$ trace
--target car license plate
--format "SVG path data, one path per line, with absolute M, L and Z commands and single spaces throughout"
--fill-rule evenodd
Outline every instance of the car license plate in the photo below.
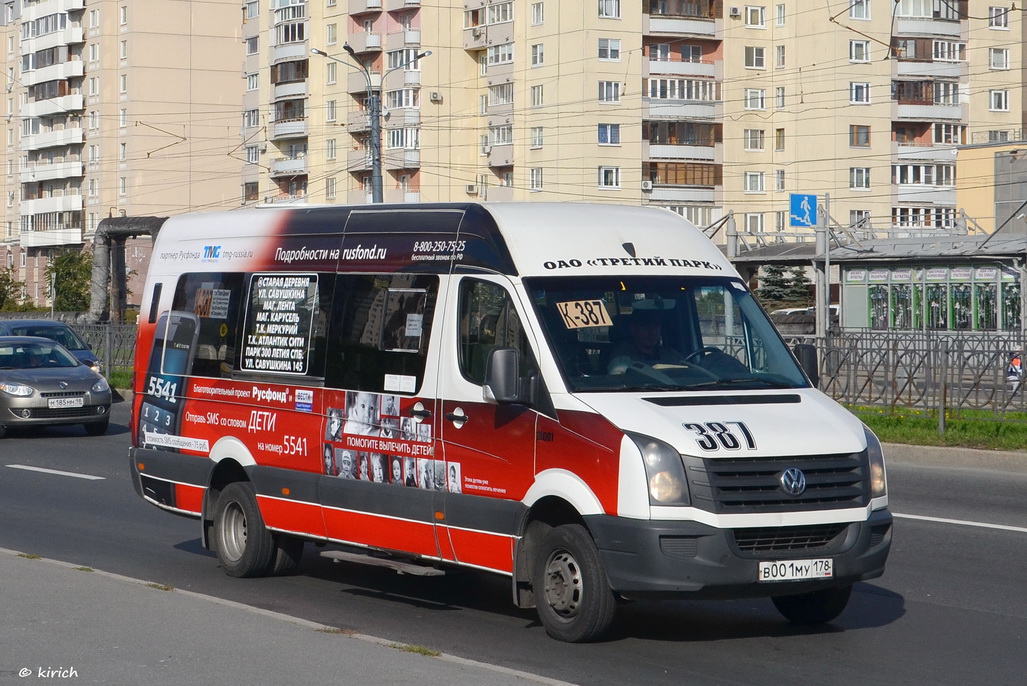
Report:
M 73 408 L 83 407 L 84 403 L 84 399 L 81 397 L 72 397 L 68 398 L 52 398 L 48 399 L 48 408 L 52 409 Z
M 833 578 L 833 562 L 831 558 L 823 559 L 790 560 L 786 561 L 767 561 L 759 563 L 758 582 L 776 582 L 828 578 Z

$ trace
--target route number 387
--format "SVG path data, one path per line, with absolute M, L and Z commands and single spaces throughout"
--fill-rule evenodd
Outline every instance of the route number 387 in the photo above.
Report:
M 683 427 L 694 432 L 697 436 L 695 440 L 702 450 L 711 451 L 720 449 L 731 450 L 740 450 L 743 446 L 749 450 L 756 450 L 756 443 L 747 426 L 742 422 L 729 421 L 727 422 L 683 423 Z

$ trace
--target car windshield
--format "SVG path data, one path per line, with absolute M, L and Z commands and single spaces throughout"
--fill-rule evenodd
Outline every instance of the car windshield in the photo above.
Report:
M 89 346 L 69 327 L 49 324 L 33 324 L 12 327 L 12 335 L 44 337 L 56 341 L 69 350 L 84 350 Z
M 690 277 L 529 278 L 524 280 L 568 388 L 575 392 L 691 391 L 729 389 L 801 388 L 809 385 L 789 350 L 749 291 L 739 279 Z
M 0 369 L 10 369 L 63 368 L 74 367 L 82 364 L 62 346 L 47 342 L 20 342 L 14 344 L 0 343 Z

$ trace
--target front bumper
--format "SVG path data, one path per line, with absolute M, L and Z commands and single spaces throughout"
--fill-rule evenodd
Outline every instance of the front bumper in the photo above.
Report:
M 110 392 L 102 393 L 87 393 L 81 407 L 49 408 L 45 399 L 33 398 L 5 398 L 0 411 L 0 424 L 6 427 L 16 428 L 22 427 L 82 424 L 109 421 L 110 408 L 112 400 Z
M 638 520 L 602 515 L 587 517 L 587 523 L 598 546 L 612 589 L 624 597 L 707 598 L 761 597 L 799 593 L 847 584 L 882 576 L 891 541 L 892 516 L 886 509 L 871 513 L 869 520 L 843 525 L 837 535 L 819 545 L 750 553 L 739 546 L 734 530 L 717 529 L 701 523 Z M 822 558 L 833 559 L 834 575 L 829 579 L 758 583 L 759 561 L 783 561 Z M 806 527 L 791 527 L 798 541 Z M 738 529 L 740 537 L 747 534 L 746 530 Z

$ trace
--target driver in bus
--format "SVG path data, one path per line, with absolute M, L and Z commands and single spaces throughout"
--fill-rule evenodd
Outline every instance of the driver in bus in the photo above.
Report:
M 637 308 L 627 318 L 628 339 L 614 348 L 608 367 L 609 374 L 624 374 L 632 364 L 640 362 L 647 365 L 666 364 L 681 364 L 683 357 L 677 350 L 663 344 L 662 312 L 658 310 Z

